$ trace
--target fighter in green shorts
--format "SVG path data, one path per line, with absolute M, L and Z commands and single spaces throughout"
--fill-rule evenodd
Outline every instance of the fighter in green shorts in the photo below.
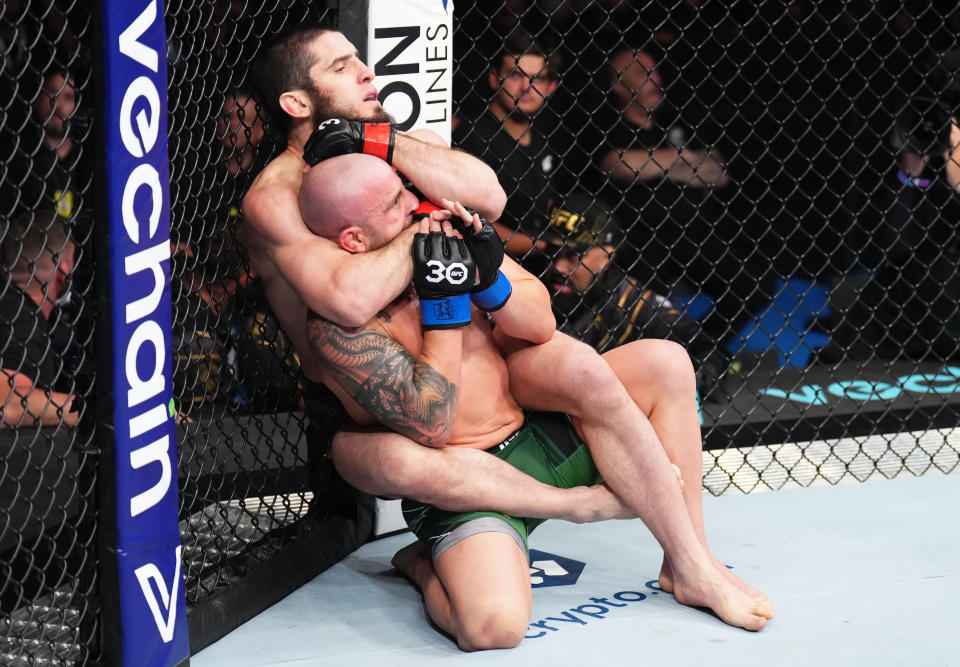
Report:
M 768 599 L 733 577 L 704 547 L 700 514 L 700 441 L 694 402 L 695 384 L 689 359 L 679 346 L 672 352 L 658 341 L 638 341 L 656 346 L 644 363 L 631 362 L 639 398 L 657 421 L 670 420 L 687 451 L 691 508 L 672 474 L 667 449 L 636 400 L 603 359 L 599 364 L 557 334 L 547 293 L 541 282 L 507 257 L 494 228 L 456 202 L 440 200 L 446 208 L 420 219 L 412 244 L 412 286 L 361 326 L 343 327 L 308 312 L 305 334 L 323 380 L 342 400 L 361 431 L 380 424 L 439 452 L 450 466 L 462 465 L 463 476 L 491 461 L 502 466 L 504 476 L 531 475 L 547 493 L 562 495 L 598 481 L 597 460 L 610 496 L 594 498 L 616 517 L 641 516 L 665 549 L 661 578 L 684 604 L 709 608 L 729 624 L 757 631 L 774 615 Z M 459 515 L 407 504 L 407 517 L 419 540 L 396 554 L 393 564 L 420 587 L 431 620 L 467 651 L 517 646 L 525 635 L 533 607 L 526 536 L 539 522 L 485 512 Z M 322 160 L 301 175 L 299 207 L 308 229 L 351 253 L 378 252 L 410 226 L 417 203 L 390 165 L 377 157 L 350 154 Z M 370 448 L 363 438 L 354 438 L 350 446 L 368 453 L 356 456 L 357 463 L 375 458 L 399 478 L 419 476 L 416 496 L 432 500 L 450 495 L 429 469 L 418 469 L 404 444 Z M 555 400 L 549 384 L 562 384 L 579 370 L 585 384 L 603 389 L 593 399 L 607 407 L 604 419 L 585 419 L 575 400 Z M 524 414 L 514 392 L 589 421 L 591 455 L 566 418 Z M 365 131 L 335 118 L 318 129 L 313 143 L 363 137 Z M 540 365 L 527 381 L 514 383 L 505 354 L 513 367 Z M 463 497 L 453 504 L 458 510 L 493 509 Z M 496 460 L 478 451 L 502 440 Z M 632 352 L 618 347 L 609 358 L 625 360 Z M 658 386 L 655 396 L 641 389 L 646 380 Z M 540 385 L 546 394 L 538 399 L 529 395 Z M 450 220 L 456 216 L 463 232 L 456 232 Z M 544 348 L 553 364 L 542 365 Z M 467 458 L 449 456 L 450 452 L 467 452 Z M 337 138 L 329 135 L 338 123 Z
M 581 439 L 567 416 L 560 413 L 533 413 L 525 415 L 524 425 L 503 442 L 486 450 L 541 482 L 561 488 L 590 485 L 600 482 L 600 477 L 586 445 Z M 527 541 L 530 534 L 544 519 L 519 518 L 488 511 L 453 513 L 411 500 L 403 500 L 402 508 L 407 524 L 415 535 L 431 547 L 434 560 L 445 550 L 468 537 L 483 532 L 503 532 L 513 537 L 525 552 L 528 547 Z

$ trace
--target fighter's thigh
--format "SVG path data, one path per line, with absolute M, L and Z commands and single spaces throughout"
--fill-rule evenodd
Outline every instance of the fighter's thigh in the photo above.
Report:
M 438 451 L 424 446 L 394 432 L 384 431 L 345 430 L 337 433 L 332 442 L 331 454 L 338 473 L 351 485 L 369 494 L 394 498 L 419 496 L 425 485 L 434 482 L 437 467 L 440 463 Z
M 641 339 L 605 352 L 602 357 L 610 366 L 633 399 L 645 413 L 649 413 L 658 395 L 664 392 L 679 393 L 693 396 L 696 390 L 696 380 L 691 360 L 685 349 L 679 344 L 669 341 L 657 339 Z
M 501 532 L 483 532 L 471 536 L 444 550 L 435 562 L 435 569 L 449 596 L 451 607 L 458 625 L 463 631 L 473 635 L 494 628 L 498 634 L 517 634 L 517 643 L 525 632 L 530 618 L 532 602 L 528 557 L 512 535 Z
M 509 371 L 512 392 L 520 405 L 527 409 L 563 412 L 575 415 L 581 414 L 585 403 L 596 402 L 588 400 L 609 390 L 611 384 L 617 382 L 616 376 L 593 348 L 562 333 L 556 331 L 551 341 L 538 345 L 523 344 L 510 340 L 501 341 Z

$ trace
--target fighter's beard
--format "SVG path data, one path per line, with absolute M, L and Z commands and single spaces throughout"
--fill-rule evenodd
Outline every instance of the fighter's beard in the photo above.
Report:
M 330 118 L 342 118 L 348 120 L 367 122 L 395 123 L 393 117 L 381 106 L 365 116 L 359 117 L 357 113 L 352 113 L 334 103 L 331 97 L 323 94 L 315 87 L 307 91 L 314 109 L 311 120 L 314 128 L 321 122 Z

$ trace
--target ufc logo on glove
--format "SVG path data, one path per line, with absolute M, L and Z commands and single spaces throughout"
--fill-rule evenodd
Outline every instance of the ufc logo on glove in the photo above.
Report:
M 436 284 L 445 281 L 452 285 L 460 285 L 465 282 L 469 274 L 467 267 L 462 262 L 454 262 L 448 265 L 444 265 L 440 260 L 430 260 L 425 264 L 431 271 L 424 277 L 428 282 Z

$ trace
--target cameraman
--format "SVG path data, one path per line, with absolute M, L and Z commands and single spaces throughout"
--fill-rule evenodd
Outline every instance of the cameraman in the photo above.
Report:
M 960 130 L 956 122 L 960 101 L 960 49 L 941 55 L 924 73 L 923 85 L 902 101 L 896 114 L 892 143 L 897 152 L 895 173 L 891 168 L 887 201 L 879 203 L 885 218 L 875 236 L 875 245 L 882 253 L 866 279 L 839 285 L 830 297 L 838 320 L 831 336 L 843 358 L 858 360 L 873 358 L 921 360 L 925 359 L 952 360 L 960 358 L 960 160 Z

